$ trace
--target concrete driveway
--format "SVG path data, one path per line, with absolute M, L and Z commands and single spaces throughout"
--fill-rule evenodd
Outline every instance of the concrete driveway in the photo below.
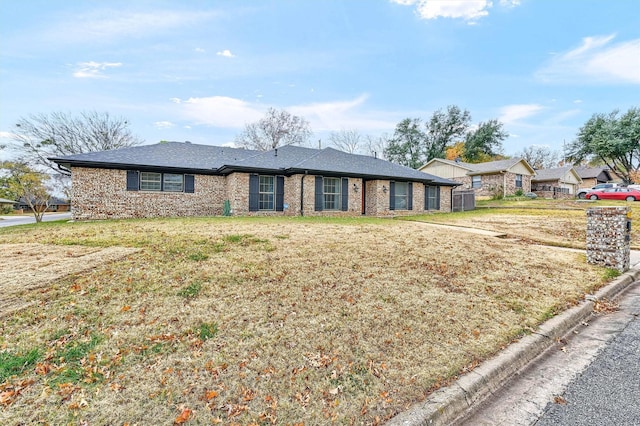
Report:
M 6 216 L 0 216 L 0 227 L 4 227 L 35 223 L 35 219 L 33 215 L 8 215 Z M 45 213 L 43 217 L 43 221 L 70 220 L 71 218 L 71 212 L 65 212 L 63 213 Z

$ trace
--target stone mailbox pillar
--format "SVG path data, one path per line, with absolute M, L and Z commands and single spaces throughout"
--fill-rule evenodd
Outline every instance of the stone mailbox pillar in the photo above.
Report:
M 624 272 L 629 269 L 630 261 L 630 243 L 631 221 L 629 217 L 630 211 L 628 207 L 596 207 L 587 209 L 587 231 L 586 238 L 587 260 L 588 263 L 600 265 L 614 268 L 621 272 Z

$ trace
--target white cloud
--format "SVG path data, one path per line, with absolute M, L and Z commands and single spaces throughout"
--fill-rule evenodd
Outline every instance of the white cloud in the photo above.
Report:
M 217 52 L 216 54 L 219 56 L 221 56 L 231 58 L 235 57 L 235 56 L 230 50 L 226 49 L 225 50 Z
M 199 48 L 195 48 L 194 51 L 198 53 L 206 53 L 206 50 L 202 48 L 198 47 Z
M 0 138 L 3 139 L 13 139 L 15 136 L 15 134 L 10 132 L 2 131 L 0 131 Z
M 537 114 L 545 108 L 538 104 L 517 104 L 515 105 L 510 105 L 500 108 L 500 114 L 499 121 L 500 121 L 508 125 L 509 124 L 517 122 L 523 119 Z
M 191 98 L 183 100 L 174 97 L 171 101 L 179 105 L 180 111 L 184 118 L 191 121 L 195 124 L 212 126 L 226 128 L 241 128 L 246 124 L 260 119 L 264 113 L 263 109 L 242 100 L 223 96 L 211 96 L 213 97 Z
M 98 62 L 90 61 L 86 62 L 78 63 L 78 68 L 73 74 L 74 77 L 79 78 L 108 78 L 102 73 L 109 68 L 114 68 L 122 66 L 122 63 L 118 62 Z
M 468 21 L 472 21 L 488 15 L 488 9 L 492 7 L 492 2 L 488 0 L 426 0 L 418 3 L 417 8 L 417 12 L 420 17 L 424 19 L 435 19 L 440 17 L 447 18 L 461 18 Z
M 340 100 L 336 101 L 293 106 L 287 108 L 291 113 L 305 117 L 310 123 L 313 130 L 317 132 L 330 131 L 337 131 L 341 129 L 357 129 L 362 132 L 386 130 L 393 129 L 397 123 L 395 114 L 386 112 L 378 112 L 369 110 L 363 111 L 368 96 L 365 93 L 351 100 Z
M 155 128 L 162 129 L 167 129 L 171 128 L 175 126 L 175 124 L 169 121 L 158 121 L 153 123 Z
M 415 6 L 417 15 L 422 19 L 427 20 L 441 18 L 462 19 L 466 21 L 470 24 L 474 24 L 479 19 L 489 15 L 489 11 L 494 5 L 492 0 L 389 0 L 393 3 L 405 6 Z M 499 0 L 499 6 L 512 8 L 520 5 L 521 0 Z
M 536 73 L 537 77 L 548 82 L 575 83 L 607 83 L 622 84 L 627 83 L 640 84 L 640 39 L 636 39 L 617 43 L 612 43 L 616 35 L 584 37 L 581 45 L 574 49 L 564 53 L 556 55 L 543 67 Z
M 273 106 L 278 109 L 282 108 L 295 115 L 301 116 L 308 120 L 314 132 L 330 131 L 344 129 L 357 129 L 363 132 L 393 129 L 400 118 L 396 113 L 369 111 L 363 111 L 368 95 L 362 95 L 350 100 L 346 100 L 280 107 Z M 269 105 L 248 102 L 238 99 L 220 96 L 199 98 L 190 98 L 186 100 L 172 99 L 179 111 L 182 118 L 195 124 L 227 128 L 242 128 L 245 124 L 257 121 L 263 117 Z

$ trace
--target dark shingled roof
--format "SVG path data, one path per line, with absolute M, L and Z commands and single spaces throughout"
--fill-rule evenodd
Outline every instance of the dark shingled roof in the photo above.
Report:
M 145 145 L 106 151 L 94 152 L 49 158 L 59 164 L 66 165 L 114 168 L 126 166 L 172 169 L 194 170 L 212 172 L 228 164 L 259 153 L 258 151 L 216 146 L 211 146 L 177 142 L 163 142 L 153 145 Z
M 272 172 L 284 174 L 308 173 L 313 174 L 344 175 L 375 179 L 383 178 L 418 181 L 450 186 L 460 185 L 456 182 L 452 181 L 373 157 L 346 153 L 332 148 L 318 149 L 307 148 L 289 145 L 268 151 L 257 151 L 224 147 L 175 142 L 165 142 L 160 144 L 140 146 L 115 150 L 49 158 L 64 167 L 77 166 L 110 168 L 139 167 L 149 169 L 168 169 L 215 174 L 227 174 L 235 171 L 242 172 Z
M 594 167 L 576 166 L 575 169 L 580 177 L 584 179 L 593 178 L 598 178 L 603 172 L 608 181 L 612 179 L 610 175 L 609 170 L 603 167 Z

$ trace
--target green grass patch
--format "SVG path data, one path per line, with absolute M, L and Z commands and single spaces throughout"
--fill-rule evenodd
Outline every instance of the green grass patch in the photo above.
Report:
M 216 336 L 218 332 L 218 323 L 202 323 L 196 328 L 196 333 L 201 340 L 206 340 L 212 338 Z
M 197 261 L 204 261 L 208 259 L 210 257 L 206 254 L 201 252 L 196 252 L 188 255 L 188 257 L 190 260 Z
M 202 289 L 202 283 L 198 281 L 195 281 L 190 284 L 178 292 L 177 295 L 186 298 L 196 298 Z
M 614 268 L 606 268 L 603 273 L 603 279 L 608 281 L 613 279 L 616 278 L 621 275 L 620 271 Z
M 0 384 L 4 382 L 7 379 L 13 376 L 18 376 L 31 368 L 41 359 L 42 355 L 41 350 L 36 348 L 24 353 L 13 353 L 9 351 L 4 352 L 0 352 Z

